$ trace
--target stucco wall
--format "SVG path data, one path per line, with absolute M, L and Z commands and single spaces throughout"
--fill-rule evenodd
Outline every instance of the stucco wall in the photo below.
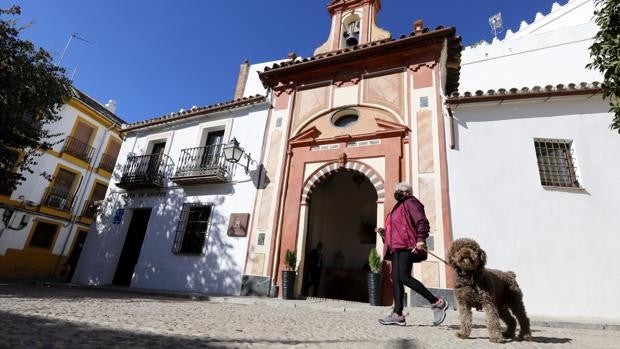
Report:
M 147 153 L 149 141 L 165 138 L 167 143 L 165 150 L 175 164 L 176 169 L 182 149 L 200 146 L 202 131 L 212 129 L 225 129 L 225 143 L 235 136 L 247 153 L 251 153 L 253 159 L 258 159 L 262 150 L 262 133 L 255 130 L 264 130 L 267 114 L 267 106 L 263 104 L 252 107 L 212 114 L 187 123 L 141 131 L 128 135 L 122 146 L 113 183 L 110 187 L 105 205 L 87 240 L 74 281 L 85 284 L 108 284 L 112 283 L 134 208 L 152 208 L 151 214 L 145 237 L 131 283 L 131 287 L 205 292 L 215 294 L 238 294 L 247 250 L 247 237 L 228 237 L 227 230 L 230 213 L 252 213 L 256 189 L 257 163 L 251 163 L 250 174 L 246 174 L 243 168 L 237 167 L 232 183 L 218 184 L 206 184 L 188 187 L 169 182 L 163 190 L 134 190 L 127 193 L 114 185 L 122 173 L 122 166 L 130 154 L 140 155 Z M 173 255 L 172 248 L 183 204 L 189 202 L 214 203 L 212 217 L 203 256 Z M 112 224 L 114 213 L 119 208 L 125 208 L 125 214 L 120 224 Z M 144 197 L 131 197 L 128 193 L 145 193 Z
M 584 69 L 590 59 L 588 49 L 597 30 L 596 25 L 592 22 L 594 6 L 591 0 L 575 0 L 531 22 L 513 34 L 506 34 L 506 38 L 488 43 L 484 42 L 474 47 L 466 47 L 462 53 L 459 87 L 460 92 L 481 90 L 485 92 L 490 89 L 504 89 L 551 85 L 598 81 L 603 81 L 599 72 Z
M 607 105 L 599 96 L 505 103 L 500 105 L 462 106 L 455 110 L 457 150 L 448 150 L 448 157 L 452 219 L 455 238 L 470 237 L 475 238 L 488 253 L 488 267 L 515 271 L 525 296 L 526 307 L 530 313 L 544 315 L 620 318 L 620 303 L 616 295 L 620 282 L 615 266 L 620 238 L 617 218 L 620 193 L 620 137 L 608 128 L 611 119 Z M 556 190 L 543 188 L 540 181 L 534 145 L 535 137 L 572 140 L 577 171 L 584 190 Z

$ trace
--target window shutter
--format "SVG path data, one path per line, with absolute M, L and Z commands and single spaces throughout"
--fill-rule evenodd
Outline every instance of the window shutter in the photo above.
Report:
M 92 135 L 94 131 L 92 127 L 83 122 L 79 121 L 76 127 L 74 132 L 73 137 L 84 143 L 89 144 Z
M 105 198 L 106 190 L 107 192 L 107 187 L 99 183 L 96 183 L 92 195 L 91 200 L 93 201 L 97 201 L 102 200 Z
M 56 178 L 53 185 L 55 189 L 62 190 L 68 192 L 70 192 L 73 186 L 73 185 L 76 175 L 68 171 L 61 169 L 60 169 L 57 174 Z
M 109 155 L 115 159 L 117 158 L 120 151 L 121 145 L 122 144 L 116 141 L 110 141 L 107 152 L 108 156 Z

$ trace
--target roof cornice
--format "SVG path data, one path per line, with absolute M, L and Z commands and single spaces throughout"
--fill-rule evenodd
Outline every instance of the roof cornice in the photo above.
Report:
M 521 89 L 513 88 L 509 90 L 502 89 L 494 90 L 488 90 L 486 93 L 479 89 L 476 93 L 466 92 L 462 95 L 455 91 L 445 102 L 451 105 L 454 105 L 500 101 L 539 98 L 546 98 L 568 96 L 591 95 L 602 93 L 601 83 L 595 82 L 590 84 L 583 82 L 578 85 L 573 83 L 566 85 L 561 84 L 554 86 L 548 85 L 543 88 L 539 86 L 535 86 L 531 88 L 525 87 Z
M 461 50 L 460 37 L 455 36 L 456 30 L 454 27 L 445 28 L 440 26 L 433 31 L 426 28 L 420 33 L 413 32 L 407 36 L 403 35 L 398 39 L 386 39 L 352 47 L 324 53 L 306 59 L 284 62 L 279 64 L 275 64 L 271 67 L 266 67 L 264 71 L 258 73 L 261 80 L 265 87 L 273 87 L 271 81 L 276 76 L 291 74 L 305 70 L 316 69 L 327 66 L 332 66 L 337 63 L 349 60 L 353 57 L 359 56 L 368 57 L 374 57 L 386 51 L 407 48 L 413 45 L 419 45 L 428 41 L 439 40 L 446 38 L 452 38 L 454 42 L 451 46 L 458 46 L 451 56 L 456 60 L 460 60 L 460 52 Z
M 120 131 L 125 133 L 148 127 L 150 127 L 166 123 L 175 122 L 184 119 L 193 118 L 191 117 L 206 115 L 226 110 L 229 110 L 243 107 L 257 104 L 266 101 L 266 97 L 261 95 L 256 95 L 254 96 L 241 98 L 207 106 L 195 108 L 185 111 L 178 112 L 134 123 L 123 129 Z

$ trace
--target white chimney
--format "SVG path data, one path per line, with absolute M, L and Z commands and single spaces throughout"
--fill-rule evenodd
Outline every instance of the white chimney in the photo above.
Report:
M 105 103 L 105 106 L 110 112 L 115 113 L 117 108 L 117 102 L 113 100 L 110 99 L 106 105 Z

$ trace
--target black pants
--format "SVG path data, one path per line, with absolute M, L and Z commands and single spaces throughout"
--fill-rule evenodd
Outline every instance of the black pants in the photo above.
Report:
M 306 284 L 305 290 L 303 293 L 304 295 L 308 295 L 309 288 L 312 287 L 313 289 L 312 296 L 316 297 L 318 296 L 318 292 L 320 281 L 320 280 L 322 269 L 311 269 L 309 273 L 309 279 Z
M 432 304 L 438 300 L 421 282 L 411 276 L 413 261 L 413 256 L 410 250 L 400 250 L 392 253 L 392 276 L 394 303 L 394 312 L 402 316 L 403 305 L 403 301 L 405 293 L 404 284 L 426 299 Z

